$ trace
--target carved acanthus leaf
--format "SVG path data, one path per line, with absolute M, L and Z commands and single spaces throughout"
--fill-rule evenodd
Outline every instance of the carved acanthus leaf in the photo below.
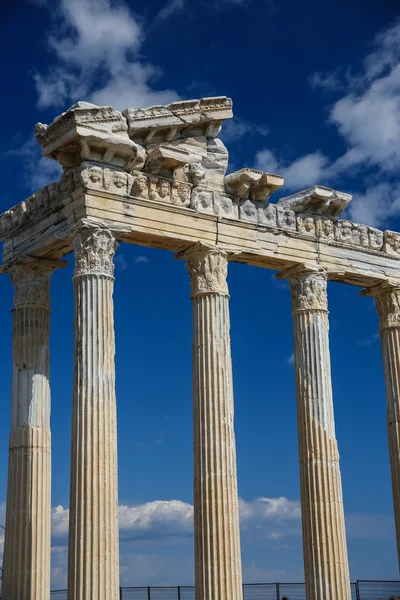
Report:
M 10 275 L 15 290 L 14 297 L 14 308 L 27 307 L 42 307 L 50 309 L 50 279 L 52 274 L 55 269 L 66 266 L 66 262 L 32 258 L 27 257 L 17 261 L 7 269 Z
M 186 265 L 189 271 L 191 279 L 191 290 L 193 296 L 206 293 L 215 293 L 228 294 L 227 277 L 228 261 L 227 256 L 227 252 L 216 248 L 205 246 L 199 243 L 192 247 L 177 257 L 187 259 Z
M 106 229 L 99 229 L 95 230 L 87 230 L 80 231 L 74 239 L 73 244 L 75 263 L 75 269 L 74 274 L 75 276 L 92 274 L 113 276 L 114 272 L 114 267 L 113 258 L 117 247 L 117 243 L 112 233 Z
M 327 280 L 326 273 L 322 271 L 307 271 L 298 273 L 288 274 L 289 281 L 292 295 L 292 304 L 293 312 L 311 310 L 328 311 L 327 294 Z
M 365 295 L 371 295 L 375 297 L 377 310 L 379 317 L 381 328 L 400 326 L 400 287 L 393 287 L 383 284 L 376 287 L 369 291 L 364 292 Z

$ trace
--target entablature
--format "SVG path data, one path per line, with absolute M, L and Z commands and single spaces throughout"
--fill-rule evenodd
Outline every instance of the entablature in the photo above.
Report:
M 120 240 L 177 251 L 198 241 L 223 247 L 234 253 L 231 259 L 274 269 L 282 269 L 304 262 L 325 267 L 330 278 L 367 287 L 389 277 L 400 281 L 400 233 L 378 229 L 339 218 L 351 200 L 351 195 L 319 185 L 313 186 L 280 199 L 277 203 L 270 202 L 272 194 L 283 186 L 283 176 L 248 168 L 227 174 L 228 151 L 217 135 L 223 120 L 232 117 L 231 100 L 225 96 L 173 103 L 168 106 L 126 110 L 123 114 L 110 107 L 100 107 L 86 103 L 78 103 L 47 126 L 39 124 L 35 130 L 45 155 L 59 161 L 65 169 L 59 181 L 46 186 L 0 216 L 0 237 L 4 242 L 3 259 L 5 263 L 20 256 L 29 255 L 59 258 L 70 251 L 74 232 L 83 225 L 108 226 Z

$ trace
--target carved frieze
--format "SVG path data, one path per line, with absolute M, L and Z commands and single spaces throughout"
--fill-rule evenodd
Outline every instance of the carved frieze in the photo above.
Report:
M 149 199 L 149 185 L 150 183 L 149 176 L 143 173 L 138 173 L 133 176 L 131 182 L 130 191 L 130 195 L 136 197 L 136 198 Z
M 333 221 L 328 218 L 315 218 L 315 228 L 316 236 L 325 240 L 326 241 L 333 241 L 335 238 L 335 225 Z
M 297 225 L 297 232 L 307 235 L 311 235 L 316 236 L 316 225 L 315 218 L 311 215 L 303 214 L 296 217 Z
M 275 204 L 263 203 L 261 207 L 258 210 L 258 221 L 260 225 L 265 225 L 271 227 L 277 227 L 277 207 Z
M 174 182 L 172 189 L 171 201 L 174 205 L 182 207 L 189 207 L 190 205 L 192 187 L 191 184 L 184 182 Z
M 191 198 L 190 207 L 199 212 L 214 214 L 214 205 L 213 192 L 208 190 L 205 188 L 195 187 L 192 191 Z
M 258 210 L 262 208 L 262 202 L 255 202 L 249 199 L 246 200 L 241 200 L 239 203 L 239 216 L 241 220 L 252 223 L 258 223 Z
M 75 262 L 74 276 L 87 275 L 91 274 L 113 276 L 114 272 L 114 267 L 113 258 L 117 247 L 117 243 L 112 233 L 106 229 L 99 229 L 93 230 L 89 229 L 80 231 L 73 240 L 73 247 Z
M 235 197 L 231 197 L 217 192 L 213 192 L 215 214 L 222 218 L 235 219 L 239 219 L 239 200 Z
M 163 202 L 171 202 L 171 187 L 172 183 L 166 179 L 162 179 L 154 177 L 150 177 L 150 187 L 149 198 L 156 201 Z
M 277 213 L 277 224 L 279 228 L 295 231 L 296 229 L 296 214 L 291 210 L 281 206 L 278 204 L 276 205 Z
M 385 231 L 383 234 L 384 241 L 383 246 L 383 250 L 388 254 L 395 256 L 400 256 L 400 234 L 392 231 Z

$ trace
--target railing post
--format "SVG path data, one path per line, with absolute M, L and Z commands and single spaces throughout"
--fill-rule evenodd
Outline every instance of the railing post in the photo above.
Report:
M 181 586 L 178 586 L 177 591 L 178 596 L 178 600 L 181 600 Z
M 149 585 L 148 588 L 148 600 L 151 600 L 151 589 Z
M 359 585 L 359 580 L 356 580 L 355 584 L 356 594 L 356 600 L 361 600 L 360 590 Z
M 280 600 L 280 586 L 279 582 L 276 582 L 276 596 L 277 600 Z
M 120 600 L 123 600 L 123 593 L 122 586 L 120 586 Z

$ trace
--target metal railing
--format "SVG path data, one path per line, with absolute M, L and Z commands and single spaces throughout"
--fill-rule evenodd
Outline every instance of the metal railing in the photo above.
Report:
M 243 600 L 306 600 L 304 583 L 267 583 L 263 584 L 243 584 Z M 195 586 L 162 587 L 151 586 L 147 587 L 120 587 L 120 600 L 195 600 Z M 400 581 L 359 580 L 351 584 L 352 600 L 389 600 L 393 596 L 400 596 Z M 56 590 L 51 592 L 51 600 L 67 600 L 67 590 Z

